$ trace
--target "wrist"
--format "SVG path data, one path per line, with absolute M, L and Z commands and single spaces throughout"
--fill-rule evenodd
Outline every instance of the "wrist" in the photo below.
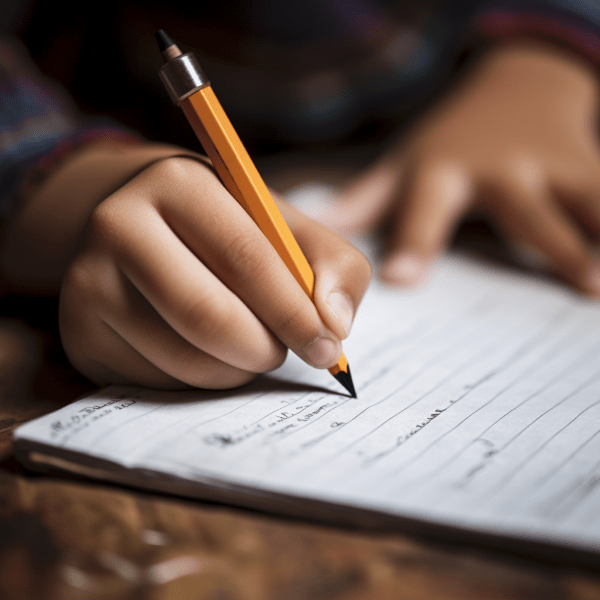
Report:
M 91 213 L 97 205 L 150 164 L 173 155 L 181 155 L 183 151 L 173 146 L 154 144 L 131 145 L 105 141 L 82 147 L 61 162 L 59 166 L 22 203 L 7 222 L 5 235 L 0 246 L 0 279 L 3 288 L 16 292 L 54 294 L 58 292 L 63 274 L 73 256 L 80 235 Z
M 583 104 L 597 103 L 599 95 L 599 84 L 597 71 L 591 64 L 572 52 L 557 45 L 537 40 L 522 39 L 508 41 L 495 45 L 483 56 L 474 71 L 482 78 L 511 87 L 517 87 L 525 90 L 540 91 L 550 100 L 560 94 L 567 94 L 573 98 L 578 98 Z

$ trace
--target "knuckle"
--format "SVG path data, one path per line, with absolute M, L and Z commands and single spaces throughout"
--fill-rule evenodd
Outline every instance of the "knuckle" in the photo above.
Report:
M 232 235 L 225 248 L 225 256 L 228 264 L 238 274 L 250 274 L 258 270 L 262 270 L 266 261 L 266 257 L 258 237 L 247 231 L 242 231 Z
M 187 185 L 191 175 L 200 186 L 205 182 L 205 178 L 216 178 L 215 174 L 207 165 L 200 161 L 190 157 L 180 156 L 172 156 L 160 160 L 149 166 L 146 170 L 147 177 L 148 176 L 164 185 L 172 186 Z
M 88 221 L 89 232 L 93 241 L 99 242 L 105 247 L 117 247 L 121 244 L 129 222 L 123 209 L 118 200 L 113 197 L 109 197 L 97 206 L 92 212 Z
M 197 294 L 186 299 L 182 299 L 179 303 L 177 310 L 178 319 L 183 326 L 185 331 L 192 332 L 197 336 L 204 338 L 217 339 L 222 336 L 223 331 L 234 317 L 233 312 L 225 301 L 217 302 L 209 296 Z
M 279 339 L 285 344 L 290 347 L 294 347 L 303 346 L 319 336 L 321 330 L 321 326 L 316 314 L 315 310 L 309 311 L 302 303 L 298 303 L 286 309 L 278 321 L 275 326 L 274 332 Z
M 534 192 L 543 188 L 545 183 L 545 179 L 543 171 L 539 164 L 532 157 L 521 155 L 515 155 L 507 159 L 504 169 L 509 186 L 525 191 Z
M 172 156 L 156 161 L 146 169 L 147 173 L 157 177 L 160 179 L 171 181 L 176 181 L 181 178 L 185 177 L 187 166 L 188 166 L 182 157 Z
M 420 187 L 427 192 L 428 201 L 436 200 L 445 205 L 452 212 L 462 211 L 469 203 L 473 192 L 471 179 L 465 169 L 451 161 L 439 159 L 424 166 L 420 173 Z

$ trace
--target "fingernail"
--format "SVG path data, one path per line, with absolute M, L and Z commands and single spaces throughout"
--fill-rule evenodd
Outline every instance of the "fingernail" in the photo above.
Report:
M 302 351 L 311 363 L 318 368 L 325 368 L 333 365 L 339 357 L 338 344 L 332 339 L 324 337 L 319 337 L 310 342 Z
M 346 337 L 349 335 L 354 316 L 354 306 L 352 301 L 348 295 L 339 291 L 335 291 L 330 293 L 327 299 L 327 303 L 344 329 Z
M 588 271 L 585 282 L 586 287 L 592 295 L 593 294 L 596 298 L 600 299 L 600 265 L 593 265 Z
M 380 275 L 383 280 L 393 283 L 403 285 L 409 285 L 417 283 L 424 276 L 426 265 L 425 260 L 414 252 L 404 252 L 388 260 L 381 269 Z

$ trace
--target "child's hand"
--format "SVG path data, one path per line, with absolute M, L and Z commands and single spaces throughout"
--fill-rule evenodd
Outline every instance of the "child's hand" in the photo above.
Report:
M 315 308 L 254 222 L 232 198 L 208 166 L 194 159 L 175 157 L 152 164 L 96 207 L 89 220 L 77 255 L 68 268 L 61 284 L 60 326 L 63 345 L 72 363 L 85 375 L 99 384 L 129 382 L 170 389 L 187 385 L 209 388 L 226 388 L 242 385 L 261 373 L 280 366 L 289 347 L 313 367 L 332 367 L 341 355 L 341 342 L 348 334 L 354 315 L 370 279 L 370 265 L 360 252 L 344 240 L 285 205 L 279 206 L 315 272 Z
M 544 255 L 557 273 L 582 290 L 600 297 L 600 264 L 593 257 L 589 245 L 600 237 L 600 155 L 596 130 L 599 94 L 596 73 L 584 63 L 551 47 L 524 43 L 495 49 L 431 112 L 412 129 L 402 143 L 348 189 L 333 214 L 326 213 L 327 222 L 340 224 L 339 231 L 346 232 L 391 223 L 388 253 L 381 267 L 381 277 L 393 283 L 412 283 L 422 278 L 428 264 L 447 244 L 457 220 L 472 206 L 493 216 L 509 239 L 531 246 Z

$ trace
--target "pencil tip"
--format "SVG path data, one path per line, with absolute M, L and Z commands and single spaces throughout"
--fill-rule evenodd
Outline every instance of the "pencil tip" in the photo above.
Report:
M 353 398 L 357 398 L 357 396 L 351 375 L 350 368 L 348 365 L 346 372 L 340 371 L 336 374 L 334 376 L 338 381 L 351 395 Z
M 157 41 L 160 51 L 163 52 L 168 48 L 174 45 L 173 40 L 166 33 L 162 28 L 155 33 L 155 37 Z

